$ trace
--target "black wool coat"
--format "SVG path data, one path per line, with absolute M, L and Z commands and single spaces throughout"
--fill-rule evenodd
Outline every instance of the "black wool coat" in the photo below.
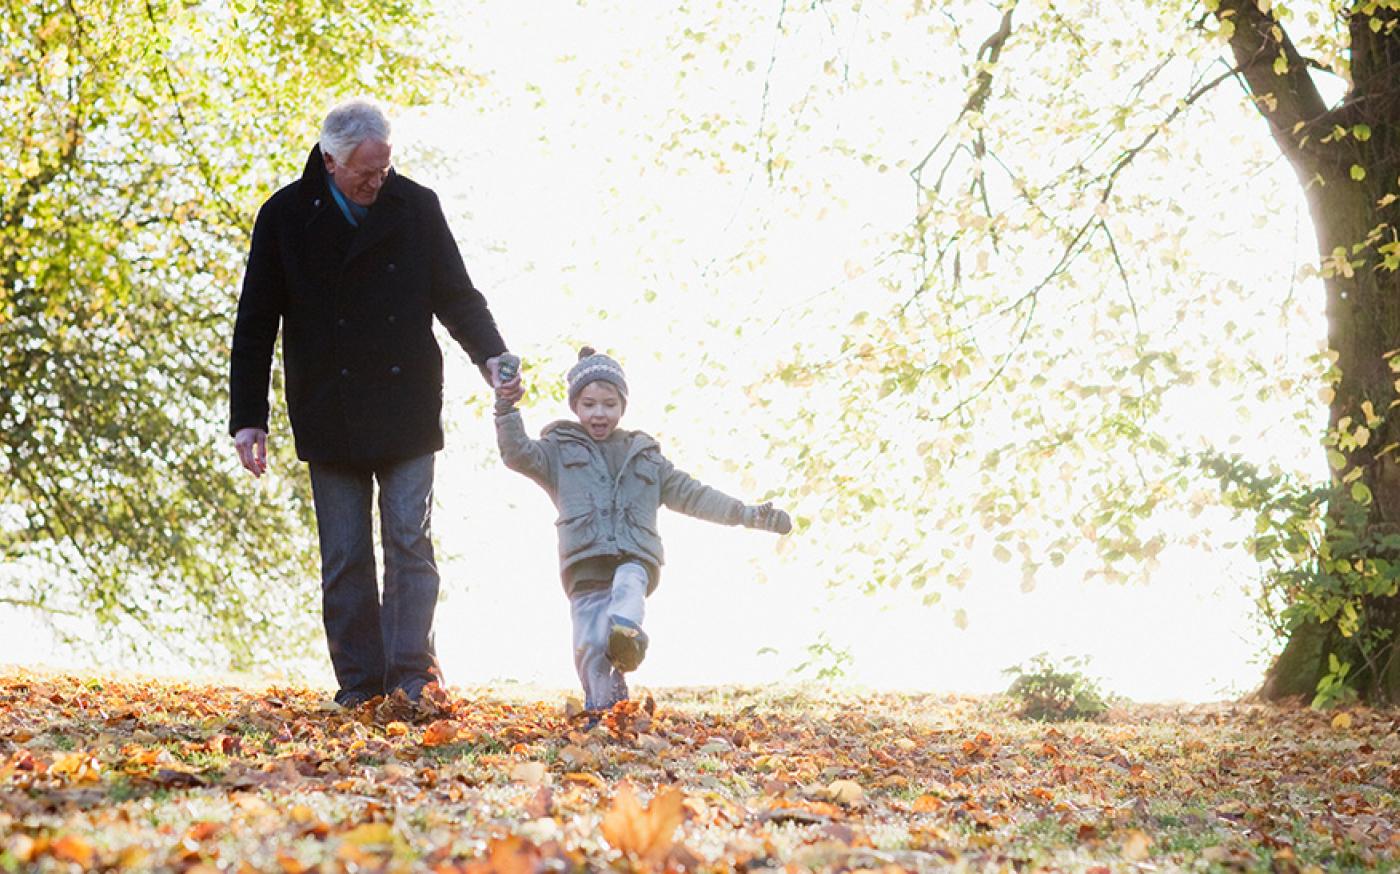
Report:
M 270 371 L 274 346 L 280 326 L 288 408 L 298 456 L 305 461 L 361 465 L 411 458 L 439 450 L 444 445 L 441 423 L 443 361 L 432 327 L 435 316 L 478 366 L 507 350 L 482 294 L 473 286 L 434 192 L 391 171 L 360 228 L 351 227 L 331 195 L 320 147 L 313 148 L 302 177 L 274 194 L 260 209 L 255 225 L 232 341 L 230 373 L 230 435 L 247 426 L 268 430 Z

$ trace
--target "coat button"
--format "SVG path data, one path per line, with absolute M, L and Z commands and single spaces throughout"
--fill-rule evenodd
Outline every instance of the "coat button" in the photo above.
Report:
M 394 376 L 400 375 L 401 371 L 401 367 L 395 365 L 390 368 L 390 374 Z
M 342 377 L 348 377 L 350 372 L 347 368 L 342 368 L 340 372 Z
M 394 324 L 396 321 L 396 315 L 389 315 L 387 318 L 387 322 L 390 324 Z
M 395 272 L 397 266 L 393 263 L 389 263 L 387 266 L 387 272 Z
M 346 327 L 346 321 L 343 317 L 337 320 L 337 325 L 340 327 Z
M 318 198 L 313 200 L 313 206 L 318 207 L 321 205 L 321 199 Z

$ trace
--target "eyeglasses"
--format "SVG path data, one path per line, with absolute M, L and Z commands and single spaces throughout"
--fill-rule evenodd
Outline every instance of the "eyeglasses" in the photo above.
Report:
M 393 171 L 393 164 L 378 168 L 356 168 L 346 164 L 341 164 L 338 171 L 344 173 L 355 183 L 364 182 L 376 177 L 380 183 L 384 182 Z

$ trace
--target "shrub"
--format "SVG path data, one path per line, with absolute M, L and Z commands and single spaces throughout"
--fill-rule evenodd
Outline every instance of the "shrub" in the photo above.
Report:
M 1109 705 L 1108 697 L 1099 687 L 1098 681 L 1086 676 L 1081 670 L 1087 665 L 1087 657 L 1067 658 L 1062 665 L 1057 665 L 1044 653 L 1032 658 L 1026 666 L 1019 665 L 1006 669 L 1003 673 L 1015 677 L 1005 693 L 1018 704 L 1018 715 L 1026 718 L 1050 721 L 1096 718 L 1105 712 Z

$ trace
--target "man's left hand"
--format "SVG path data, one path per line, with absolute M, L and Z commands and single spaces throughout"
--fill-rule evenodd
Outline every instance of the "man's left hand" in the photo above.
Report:
M 500 356 L 487 359 L 485 363 L 488 384 L 496 390 L 497 397 L 507 401 L 512 404 L 516 403 L 524 396 L 524 389 L 521 374 L 517 373 L 513 378 L 503 383 L 499 379 Z

